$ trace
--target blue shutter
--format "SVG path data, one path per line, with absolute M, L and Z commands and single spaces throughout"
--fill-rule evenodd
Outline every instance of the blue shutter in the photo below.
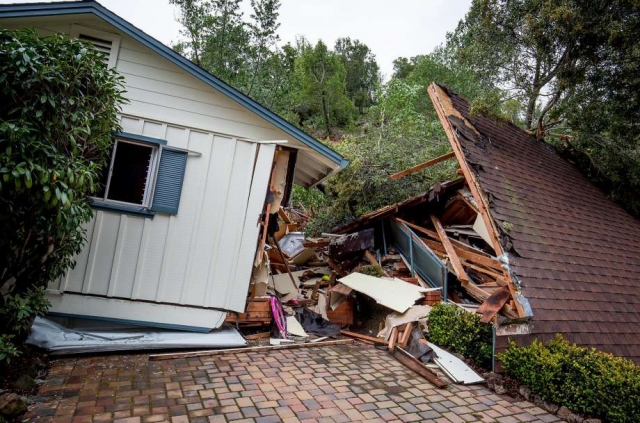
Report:
M 160 160 L 156 182 L 156 186 L 153 199 L 152 210 L 163 213 L 173 214 L 177 214 L 178 210 L 185 172 L 187 159 L 187 152 L 172 150 L 168 148 L 162 148 Z

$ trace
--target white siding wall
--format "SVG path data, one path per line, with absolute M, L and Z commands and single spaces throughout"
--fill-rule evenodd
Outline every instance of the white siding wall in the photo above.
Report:
M 123 115 L 121 123 L 125 132 L 167 139 L 168 145 L 185 148 L 203 154 L 199 157 L 189 155 L 178 215 L 169 215 L 158 213 L 153 219 L 107 211 L 96 211 L 94 218 L 87 227 L 87 246 L 76 259 L 76 266 L 67 274 L 60 287 L 63 292 L 79 293 L 125 299 L 139 299 L 161 303 L 243 311 L 257 241 L 258 219 L 262 209 L 273 157 L 274 146 L 253 143 L 163 124 L 159 124 Z M 257 179 L 252 180 L 255 165 Z M 50 287 L 57 288 L 57 283 Z

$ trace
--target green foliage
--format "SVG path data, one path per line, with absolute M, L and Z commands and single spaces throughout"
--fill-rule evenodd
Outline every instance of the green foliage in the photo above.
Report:
M 429 317 L 429 338 L 430 342 L 470 359 L 485 368 L 491 368 L 492 360 L 492 326 L 480 322 L 480 315 L 467 312 L 454 305 L 448 304 L 438 304 L 433 307 Z
M 340 38 L 336 41 L 334 50 L 345 68 L 346 76 L 346 82 L 345 89 L 347 95 L 357 108 L 361 114 L 375 103 L 375 94 L 380 82 L 379 67 L 376 61 L 375 56 L 371 51 L 368 46 L 357 40 L 352 40 L 348 37 L 344 38 Z
M 640 414 L 640 368 L 628 360 L 591 349 L 569 344 L 561 335 L 557 335 L 556 339 L 545 345 L 537 340 L 527 347 L 518 347 L 512 342 L 506 351 L 498 355 L 507 374 L 525 384 L 536 394 L 545 400 L 566 406 L 573 411 L 596 417 L 612 423 L 628 423 L 635 422 Z
M 481 84 L 501 87 L 506 93 L 497 100 L 503 102 L 501 109 L 511 120 L 557 147 L 563 155 L 577 164 L 581 171 L 636 217 L 640 215 L 640 127 L 636 124 L 640 111 L 638 91 L 640 87 L 640 11 L 637 2 L 626 0 L 577 2 L 572 0 L 474 0 L 468 13 L 448 39 L 447 46 L 460 66 L 471 69 Z M 409 74 L 416 65 L 405 59 L 397 62 L 396 73 Z M 475 109 L 482 111 L 493 107 L 496 99 L 489 99 Z
M 13 341 L 15 335 L 5 334 L 0 334 L 0 366 L 7 364 L 10 364 L 12 359 L 18 357 L 21 353 L 16 346 Z
M 385 276 L 384 270 L 383 269 L 380 265 L 376 264 L 374 265 L 366 265 L 361 267 L 358 271 L 360 273 L 371 276 L 376 277 L 381 277 Z
M 72 258 L 82 247 L 85 233 L 81 226 L 93 216 L 87 196 L 99 190 L 101 172 L 113 144 L 113 133 L 117 128 L 118 105 L 122 100 L 121 78 L 105 65 L 103 55 L 84 43 L 62 36 L 40 37 L 32 30 L 12 31 L 2 30 L 0 34 L 0 214 L 0 287 L 3 293 L 0 297 L 0 333 L 16 335 L 16 339 L 4 337 L 2 343 L 20 342 L 26 335 L 32 319 L 46 310 L 47 304 L 44 298 L 44 288 L 48 282 L 61 276 L 73 263 Z
M 309 45 L 306 41 L 302 40 L 300 54 L 295 63 L 295 79 L 296 89 L 294 98 L 296 110 L 303 118 L 301 123 L 313 130 L 323 128 L 326 136 L 331 136 L 333 127 L 347 127 L 353 122 L 356 111 L 354 104 L 346 94 L 346 73 L 345 68 L 337 54 L 329 50 L 321 40 L 314 46 Z

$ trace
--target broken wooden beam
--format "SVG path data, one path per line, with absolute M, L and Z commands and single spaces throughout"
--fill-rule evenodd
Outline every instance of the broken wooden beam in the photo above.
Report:
M 458 256 L 445 231 L 440 221 L 435 215 L 431 215 L 431 219 L 441 241 L 445 249 L 450 260 L 456 275 L 463 285 L 468 284 L 470 280 L 464 269 Z
M 376 337 L 369 336 L 361 334 L 354 332 L 343 330 L 341 330 L 340 333 L 345 336 L 372 343 L 378 343 L 387 345 L 389 343 L 385 339 Z
M 275 345 L 240 348 L 236 348 L 212 350 L 206 350 L 189 352 L 177 353 L 155 354 L 149 356 L 149 360 L 155 361 L 160 360 L 165 360 L 212 356 L 254 352 L 266 352 L 274 350 L 291 349 L 297 349 L 313 347 L 319 347 L 350 344 L 355 341 L 352 339 L 341 339 L 335 340 L 321 342 L 284 345 Z
M 402 364 L 427 380 L 439 388 L 445 388 L 449 385 L 446 382 L 439 378 L 437 374 L 427 367 L 421 362 L 406 351 L 400 347 L 397 347 L 391 352 L 392 356 Z
M 400 172 L 391 175 L 389 179 L 395 180 L 399 179 L 410 174 L 414 173 L 451 158 L 455 157 L 455 152 L 452 151 L 446 154 L 429 160 L 412 167 Z

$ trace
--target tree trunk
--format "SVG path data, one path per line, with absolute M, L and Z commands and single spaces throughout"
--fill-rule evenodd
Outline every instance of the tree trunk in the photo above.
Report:
M 326 93 L 324 89 L 323 88 L 321 98 L 322 102 L 323 112 L 325 123 L 327 134 L 330 138 L 331 134 L 331 133 L 329 117 L 326 99 Z

